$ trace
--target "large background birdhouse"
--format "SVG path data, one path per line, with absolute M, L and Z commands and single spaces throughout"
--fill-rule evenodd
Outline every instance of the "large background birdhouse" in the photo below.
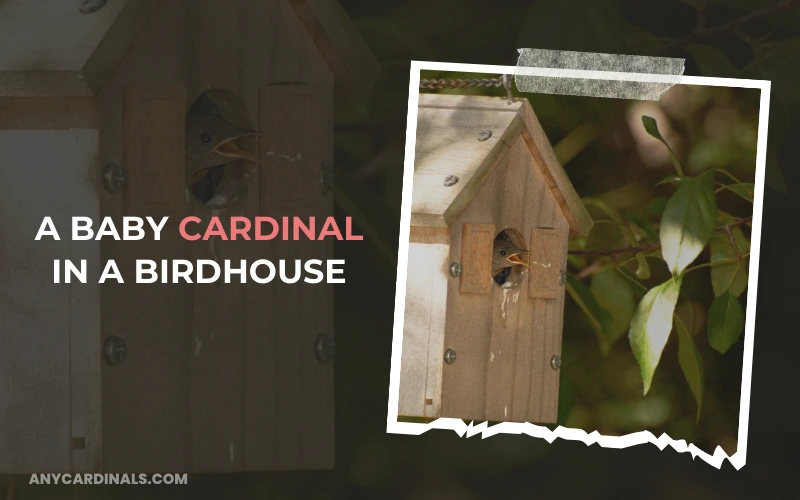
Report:
M 399 403 L 399 416 L 431 418 L 447 417 L 472 420 L 556 422 L 567 249 L 569 234 L 585 235 L 593 223 L 559 163 L 527 99 L 509 103 L 502 99 L 488 97 L 420 94 L 418 116 Z M 510 245 L 523 250 L 517 264 L 495 273 L 492 259 Z
M 0 7 L 0 29 L 24 33 L 29 43 L 0 54 L 0 154 L 5 165 L 15 164 L 11 181 L 2 190 L 4 220 L 13 211 L 28 214 L 18 225 L 4 225 L 2 294 L 19 298 L 0 303 L 3 322 L 0 364 L 9 383 L 0 387 L 0 401 L 12 403 L 0 413 L 0 472 L 214 472 L 332 468 L 334 461 L 334 401 L 332 284 L 185 284 L 97 283 L 101 263 L 114 259 L 123 276 L 132 276 L 135 259 L 327 259 L 333 255 L 331 241 L 211 241 L 192 244 L 181 238 L 175 226 L 182 217 L 218 218 L 268 216 L 328 217 L 334 214 L 329 172 L 333 165 L 333 89 L 367 91 L 377 75 L 377 64 L 338 4 L 332 0 L 152 1 L 114 1 L 92 14 L 79 13 L 76 2 L 14 2 Z M 28 244 L 43 215 L 54 215 L 68 229 L 70 216 L 109 217 L 171 217 L 160 240 L 60 242 L 55 246 Z M 53 258 L 88 259 L 93 283 L 53 286 Z M 46 181 L 36 174 L 44 165 L 59 173 Z M 53 22 L 53 32 L 41 28 L 42 22 Z

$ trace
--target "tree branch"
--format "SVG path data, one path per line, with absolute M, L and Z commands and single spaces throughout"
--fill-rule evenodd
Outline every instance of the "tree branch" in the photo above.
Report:
M 574 255 L 601 256 L 609 256 L 613 258 L 615 255 L 624 254 L 636 254 L 661 248 L 661 242 L 654 242 L 643 245 L 604 250 L 569 250 L 568 253 Z M 752 220 L 752 216 L 749 216 L 716 228 L 713 232 L 718 232 L 723 231 L 730 234 L 730 229 L 747 223 Z
M 728 22 L 714 27 L 709 28 L 699 27 L 684 37 L 675 40 L 655 50 L 653 54 L 665 54 L 669 53 L 675 49 L 701 40 L 714 37 L 722 34 L 731 32 L 747 23 L 765 16 L 794 8 L 800 5 L 800 0 L 784 0 L 773 4 L 767 7 L 760 9 Z

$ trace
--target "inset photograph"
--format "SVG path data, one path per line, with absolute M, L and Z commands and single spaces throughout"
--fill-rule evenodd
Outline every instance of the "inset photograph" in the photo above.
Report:
M 523 93 L 513 84 L 513 75 L 437 71 L 429 64 L 420 74 L 414 145 L 412 186 L 405 185 L 404 214 L 409 222 L 407 242 L 401 240 L 397 300 L 403 306 L 402 325 L 395 324 L 389 432 L 418 434 L 430 428 L 463 429 L 486 422 L 486 429 L 543 436 L 577 429 L 579 440 L 595 432 L 604 437 L 620 437 L 644 431 L 682 441 L 711 456 L 719 446 L 729 457 L 738 451 L 740 401 L 748 401 L 755 290 L 748 286 L 755 281 L 751 252 L 758 240 L 764 172 L 757 158 L 763 89 L 721 86 L 712 79 L 686 77 L 654 101 Z M 743 372 L 747 381 L 747 398 L 742 398 Z

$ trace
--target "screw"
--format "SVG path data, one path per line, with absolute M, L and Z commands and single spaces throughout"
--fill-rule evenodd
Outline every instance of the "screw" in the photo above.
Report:
M 481 141 L 485 141 L 489 139 L 492 135 L 492 131 L 490 130 L 483 130 L 478 133 L 478 140 Z
M 445 186 L 449 187 L 455 185 L 458 181 L 460 179 L 456 176 L 452 175 L 448 175 L 444 180 L 444 186 Z
M 321 333 L 316 337 L 314 348 L 315 356 L 320 363 L 326 363 L 335 357 L 335 342 L 333 336 L 329 334 Z
M 461 264 L 456 262 L 452 262 L 449 267 L 450 275 L 453 277 L 458 277 L 461 275 L 462 271 L 462 266 Z
M 556 370 L 560 369 L 562 363 L 559 355 L 553 355 L 550 361 L 551 369 Z
M 79 12 L 83 14 L 91 14 L 98 11 L 103 8 L 106 4 L 108 0 L 78 0 L 79 8 Z
M 117 164 L 109 163 L 103 169 L 103 184 L 105 189 L 109 192 L 113 193 L 119 191 L 124 185 L 127 179 L 123 168 Z
M 127 351 L 125 341 L 119 337 L 113 336 L 109 336 L 106 340 L 103 347 L 103 354 L 106 361 L 109 365 L 114 366 L 120 364 L 125 360 Z
M 452 349 L 447 349 L 444 355 L 444 359 L 447 364 L 453 364 L 456 360 L 456 352 Z
M 560 276 L 559 280 L 561 285 L 565 285 L 567 281 L 567 275 L 566 271 L 562 270 L 560 272 Z

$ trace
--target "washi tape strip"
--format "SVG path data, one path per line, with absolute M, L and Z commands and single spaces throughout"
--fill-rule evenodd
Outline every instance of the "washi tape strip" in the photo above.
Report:
M 657 101 L 661 94 L 680 81 L 685 68 L 685 59 L 679 58 L 654 57 L 524 48 L 518 50 L 520 54 L 515 73 L 515 82 L 519 91 L 524 92 Z

